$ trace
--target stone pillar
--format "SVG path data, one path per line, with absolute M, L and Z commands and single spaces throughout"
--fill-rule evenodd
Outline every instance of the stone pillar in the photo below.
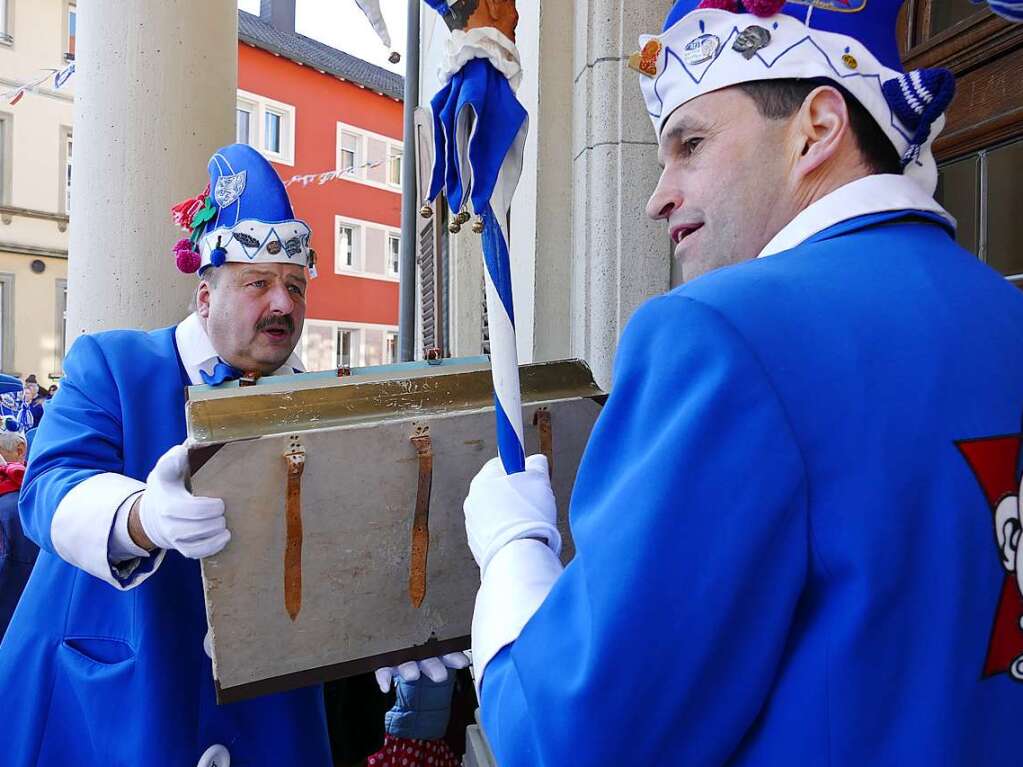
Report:
M 177 271 L 170 248 L 179 236 L 169 216 L 170 206 L 201 191 L 208 179 L 205 165 L 212 151 L 234 140 L 237 78 L 237 4 L 202 0 L 92 0 L 79 6 L 74 124 L 73 223 L 70 241 L 68 343 L 81 334 L 115 328 L 152 328 L 176 323 L 184 317 L 196 280 Z
M 650 0 L 575 0 L 573 124 L 572 148 L 573 180 L 571 327 L 572 354 L 588 361 L 600 386 L 609 387 L 614 353 L 622 330 L 631 314 L 644 300 L 669 289 L 671 276 L 669 239 L 664 226 L 648 221 L 643 210 L 659 176 L 655 138 L 634 72 L 625 65 L 628 55 L 637 49 L 640 33 L 659 32 L 670 3 Z

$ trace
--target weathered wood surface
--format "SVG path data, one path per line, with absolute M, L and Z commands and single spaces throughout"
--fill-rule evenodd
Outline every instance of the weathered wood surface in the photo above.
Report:
M 206 461 L 191 478 L 194 493 L 224 498 L 232 541 L 221 553 L 202 562 L 219 700 L 225 702 L 362 672 L 379 666 L 466 648 L 479 572 L 466 543 L 462 503 L 471 479 L 487 460 L 496 455 L 492 408 L 483 408 L 295 431 L 229 442 L 218 448 L 198 446 L 194 452 Z M 541 408 L 549 410 L 555 471 L 553 480 L 568 557 L 572 549 L 567 528 L 567 509 L 578 463 L 600 407 L 595 400 L 585 397 L 530 403 L 523 408 L 527 454 L 541 450 L 533 415 Z M 409 595 L 412 530 L 420 463 L 411 437 L 427 430 L 434 454 L 425 599 L 417 609 Z M 292 619 L 285 598 L 287 454 L 298 441 L 306 453 L 301 488 L 301 609 Z

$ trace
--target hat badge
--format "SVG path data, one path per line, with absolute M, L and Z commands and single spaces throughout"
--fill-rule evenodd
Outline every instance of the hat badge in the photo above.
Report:
M 657 62 L 663 47 L 659 40 L 655 39 L 650 39 L 643 47 L 642 51 L 631 54 L 628 60 L 628 66 L 642 74 L 649 77 L 655 77 L 657 74 Z

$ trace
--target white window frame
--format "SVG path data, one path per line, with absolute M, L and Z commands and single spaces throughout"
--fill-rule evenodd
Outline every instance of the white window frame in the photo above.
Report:
M 400 190 L 401 186 L 402 166 L 404 162 L 404 146 L 398 145 L 392 143 L 388 145 L 387 156 L 387 170 L 386 172 L 387 182 L 390 187 Z M 399 169 L 397 181 L 391 181 L 391 163 L 396 157 L 399 161 Z
M 6 206 L 11 204 L 12 194 L 12 167 L 14 159 L 13 152 L 13 127 L 14 118 L 13 114 L 6 112 L 0 112 L 0 125 L 2 129 L 0 133 L 0 206 Z
M 369 323 L 362 323 L 339 320 L 321 320 L 306 318 L 305 323 L 305 328 L 318 327 L 329 329 L 331 341 L 330 357 L 335 362 L 338 358 L 338 331 L 345 330 L 352 333 L 352 356 L 350 367 L 357 368 L 366 367 L 366 347 L 364 331 L 369 330 L 379 330 L 384 332 L 384 347 L 381 351 L 382 358 L 386 352 L 387 338 L 389 334 L 398 335 L 398 326 Z M 307 334 L 304 329 L 300 345 L 302 359 L 306 359 Z M 390 364 L 382 361 L 381 365 Z
M 358 169 L 363 162 L 363 158 L 365 139 L 359 134 L 343 128 L 339 127 L 337 134 L 336 163 L 336 169 L 343 172 L 346 168 L 342 162 L 342 152 L 346 150 L 342 143 L 343 137 L 348 136 L 354 138 L 356 143 L 353 152 L 353 158 L 352 165 L 353 169 Z M 352 177 L 355 178 L 355 174 L 359 170 L 355 170 Z
M 70 216 L 72 199 L 71 194 L 72 190 L 69 176 L 73 170 L 73 129 L 68 126 L 61 126 L 60 133 L 60 157 L 61 161 L 60 168 L 61 177 L 60 182 L 61 195 L 59 208 L 61 213 Z
M 376 222 L 335 214 L 334 232 L 335 262 L 335 273 L 397 283 L 399 276 L 389 270 L 389 240 L 393 237 L 400 239 L 401 233 L 400 229 Z M 384 235 L 383 273 L 365 270 L 367 244 L 367 231 L 371 229 L 381 231 Z M 338 234 L 341 226 L 348 226 L 358 228 L 353 260 L 355 263 L 351 268 L 341 262 L 341 253 Z
M 296 109 L 293 105 L 278 101 L 261 95 L 238 89 L 236 109 L 243 109 L 250 112 L 249 137 L 249 144 L 255 148 L 270 161 L 294 167 L 295 159 Z M 265 148 L 266 137 L 265 124 L 268 110 L 281 116 L 281 144 L 279 152 L 271 152 Z
M 63 40 L 62 44 L 64 61 L 75 61 L 75 54 L 69 50 L 69 45 L 71 34 L 71 29 L 70 18 L 73 11 L 76 19 L 75 29 L 76 45 L 77 49 L 77 2 L 65 1 L 64 6 L 63 31 Z
M 8 46 L 13 45 L 14 39 L 11 32 L 12 24 L 12 8 L 13 0 L 0 0 L 0 44 Z
M 346 174 L 341 178 L 376 188 L 399 193 L 401 188 L 400 183 L 396 184 L 389 183 L 389 164 L 393 149 L 403 153 L 404 144 L 401 140 L 366 130 L 350 124 L 338 122 L 336 132 L 335 157 L 335 168 L 339 173 L 342 169 L 341 158 L 341 139 L 343 134 L 347 133 L 358 137 L 359 141 L 354 173 Z M 384 142 L 385 146 L 384 172 L 385 182 L 380 182 L 372 180 L 367 177 L 367 168 L 363 167 L 366 161 L 369 138 Z
M 385 239 L 385 274 L 389 276 L 397 278 L 399 276 L 401 251 L 401 235 L 400 231 L 394 230 L 388 230 Z M 398 243 L 398 261 L 392 270 L 391 255 L 391 243 L 395 239 Z
M 389 348 L 393 342 L 394 351 L 393 358 L 382 362 L 383 365 L 392 364 L 397 364 L 399 360 L 400 351 L 398 347 L 398 331 L 385 331 L 384 336 L 384 344 L 383 355 L 387 358 Z
M 252 137 L 253 128 L 257 110 L 257 106 L 254 102 L 238 97 L 236 107 L 236 128 L 235 132 L 238 143 L 245 143 L 253 146 Z M 243 142 L 238 135 L 238 123 L 237 114 L 240 110 L 249 114 L 248 127 L 248 133 Z
M 335 273 L 340 274 L 362 272 L 363 255 L 365 251 L 365 230 L 361 222 L 340 216 L 335 216 L 334 236 L 335 240 Z M 340 237 L 341 227 L 353 229 L 352 246 L 352 265 L 347 264 L 343 261 Z

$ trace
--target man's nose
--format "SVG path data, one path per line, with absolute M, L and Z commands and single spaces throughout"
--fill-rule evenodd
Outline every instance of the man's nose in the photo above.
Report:
M 673 182 L 666 168 L 662 173 L 646 207 L 646 214 L 653 220 L 667 220 L 674 211 L 682 206 L 683 201 L 681 191 L 678 184 Z
M 271 300 L 270 307 L 271 311 L 282 314 L 290 314 L 294 309 L 295 304 L 292 296 L 287 286 L 282 283 L 278 283 L 271 292 L 270 299 Z

